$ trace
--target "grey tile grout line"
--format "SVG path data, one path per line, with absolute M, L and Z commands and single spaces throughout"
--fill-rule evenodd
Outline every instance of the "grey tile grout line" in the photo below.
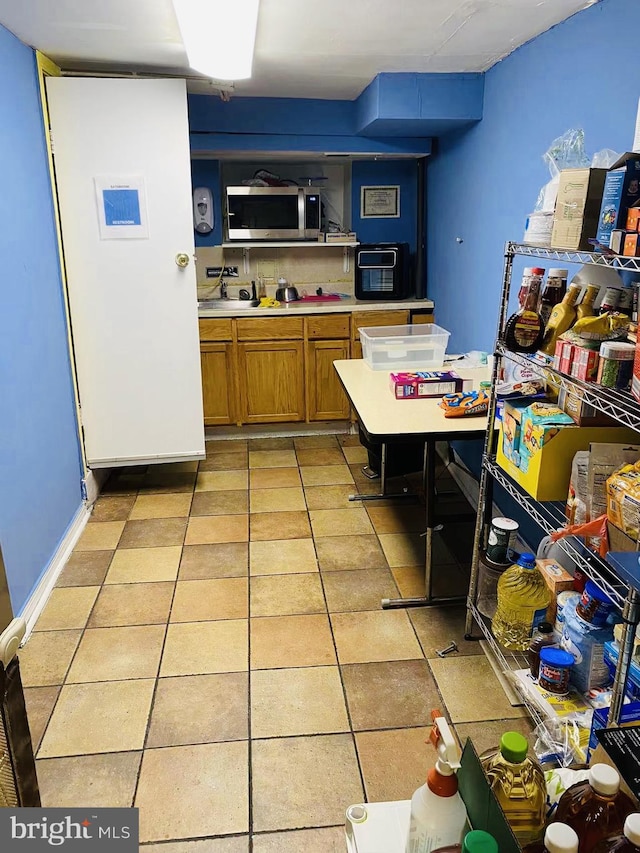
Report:
M 347 711 L 352 737 L 355 742 L 355 733 L 353 730 L 353 726 L 349 710 L 348 701 L 347 703 L 346 693 L 342 679 L 342 672 L 338 661 L 338 665 L 343 689 L 343 693 L 345 700 L 345 706 Z M 89 615 L 87 619 L 87 623 L 85 623 L 85 627 L 82 631 L 80 639 L 77 646 L 66 674 L 65 679 L 68 675 L 74 658 L 83 636 L 87 628 L 88 623 L 90 619 L 91 614 L 95 607 L 99 596 L 99 592 L 92 607 Z M 330 626 L 332 630 L 332 639 L 335 647 L 335 639 L 333 636 L 333 628 L 331 622 L 328 604 L 326 600 L 326 594 L 324 590 L 323 576 L 322 572 L 318 571 L 323 588 L 323 596 L 325 601 L 325 605 L 326 611 Z M 155 678 L 154 693 L 152 704 L 150 709 L 148 722 L 147 726 L 147 730 L 145 734 L 145 744 L 148 734 L 148 728 L 150 724 L 151 716 L 153 709 L 153 705 L 155 701 L 155 697 L 159 681 L 159 671 Z M 161 651 L 159 667 L 160 667 L 162 656 L 164 649 L 164 643 L 166 643 L 166 637 L 168 629 L 170 622 L 170 618 L 171 606 L 168 615 L 166 624 L 165 637 L 162 650 Z M 354 747 L 356 752 L 356 756 L 358 763 L 360 771 L 361 779 L 363 786 L 363 792 L 367 791 L 366 790 L 362 773 L 360 766 L 359 756 L 357 751 L 357 747 L 354 741 Z M 320 734 L 328 734 L 326 733 L 312 733 L 305 735 L 295 735 L 279 736 L 282 737 L 314 737 Z M 178 574 L 173 582 L 174 583 L 174 587 L 172 599 L 172 604 L 175 596 L 179 574 L 179 571 Z M 248 565 L 248 587 L 251 582 L 251 578 L 250 565 Z M 251 822 L 250 827 L 250 844 L 252 845 L 252 841 L 253 827 Z M 316 542 L 312 532 L 311 537 L 314 543 L 314 550 L 316 550 Z M 99 586 L 101 591 L 104 586 L 110 586 L 102 582 Z M 250 663 L 250 656 L 249 658 L 249 666 L 248 670 L 249 676 L 250 679 L 251 668 Z M 413 727 L 403 726 L 401 727 L 397 726 L 395 727 L 386 727 L 389 728 L 411 728 Z M 141 756 L 143 755 L 146 748 L 144 745 L 141 751 Z M 191 491 L 191 504 L 193 501 L 193 497 L 194 493 Z M 249 725 L 250 723 L 250 701 L 249 703 Z M 250 742 L 252 739 L 250 735 L 250 728 L 248 738 Z M 249 772 L 251 775 L 251 763 L 249 763 Z M 422 649 L 422 645 L 418 637 L 418 641 L 421 649 Z M 186 535 L 186 531 L 188 528 L 188 521 L 187 522 L 187 527 L 185 527 L 185 537 Z M 115 627 L 134 627 L 132 626 L 112 626 Z M 138 750 L 130 750 L 129 752 L 138 752 Z M 376 538 L 379 545 L 379 540 L 376 532 Z M 183 542 L 181 549 L 185 548 L 184 547 L 184 537 Z M 53 710 L 49 716 L 50 721 L 53 712 Z M 105 579 L 108 572 L 108 566 L 105 575 Z M 137 786 L 137 782 L 139 779 L 139 772 L 138 774 L 138 778 L 136 782 L 136 788 Z M 424 654 L 424 650 L 423 649 L 423 658 L 427 658 Z M 337 647 L 336 650 L 336 660 L 338 660 L 337 655 Z M 378 731 L 381 729 L 374 729 L 371 731 Z M 210 620 L 197 620 L 200 621 L 212 621 Z M 138 679 L 125 679 L 128 680 L 140 680 Z M 168 492 L 163 492 L 159 494 L 165 494 Z M 191 517 L 190 515 L 186 517 L 188 519 Z M 251 807 L 251 797 L 250 799 L 250 809 Z M 306 502 L 306 494 L 305 496 L 305 504 Z M 317 550 L 316 552 L 316 560 L 317 558 Z M 291 831 L 289 830 L 281 830 L 284 831 Z M 440 693 L 439 688 L 438 689 L 438 693 Z M 44 732 L 42 737 L 44 739 Z M 135 791 L 134 793 L 134 800 L 135 798 Z M 117 679 L 120 680 L 126 680 L 124 679 Z M 307 514 L 308 512 L 308 506 L 307 508 Z M 151 547 L 150 545 L 145 547 Z M 248 619 L 250 620 L 250 614 Z M 250 625 L 250 621 L 249 621 L 248 625 Z M 438 686 L 436 680 L 436 686 Z M 103 752 L 98 754 L 104 754 Z M 350 611 L 344 611 L 347 612 L 352 612 Z M 216 621 L 221 621 L 219 620 L 213 620 Z M 154 623 L 157 624 L 162 624 L 160 623 Z M 287 667 L 281 667 L 284 668 L 289 668 Z M 275 739 L 273 738 L 267 738 L 270 739 Z M 141 760 L 140 767 L 142 763 Z M 391 575 L 393 577 L 392 572 Z M 414 632 L 415 634 L 415 627 Z M 434 680 L 435 682 L 435 675 Z M 249 696 L 250 698 L 250 691 Z M 181 555 L 182 558 L 182 552 Z M 113 560 L 113 554 L 112 557 Z M 395 583 L 395 577 L 394 580 Z M 412 625 L 413 628 L 413 622 Z
M 361 761 L 357 745 L 349 703 L 341 666 L 332 622 L 331 620 L 324 582 L 320 566 L 319 556 L 317 550 L 315 536 L 312 535 L 313 545 L 317 563 L 326 611 L 333 646 L 336 657 L 336 664 L 340 680 L 343 698 L 349 726 L 349 732 L 358 770 L 363 796 L 363 801 L 367 802 L 368 798 L 366 785 Z M 352 804 L 344 804 L 345 811 Z
M 248 823 L 248 853 L 253 853 L 253 745 L 251 712 L 252 696 L 251 637 L 251 556 L 250 546 L 251 538 L 251 499 L 250 476 L 248 473 L 247 484 L 247 505 L 249 512 L 248 518 L 247 571 L 247 775 L 248 789 L 247 787 L 248 807 L 247 819 Z

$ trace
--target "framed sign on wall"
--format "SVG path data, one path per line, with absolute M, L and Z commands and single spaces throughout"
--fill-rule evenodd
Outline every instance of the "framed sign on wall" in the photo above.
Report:
M 361 203 L 360 218 L 400 218 L 400 186 L 361 186 Z

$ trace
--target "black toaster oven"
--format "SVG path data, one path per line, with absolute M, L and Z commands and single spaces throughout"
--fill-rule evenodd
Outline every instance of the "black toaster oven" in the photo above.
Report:
M 409 271 L 410 259 L 409 245 L 405 243 L 379 243 L 375 244 L 362 244 L 357 247 L 355 253 L 355 297 L 361 300 L 387 300 L 404 299 L 409 295 L 410 269 Z

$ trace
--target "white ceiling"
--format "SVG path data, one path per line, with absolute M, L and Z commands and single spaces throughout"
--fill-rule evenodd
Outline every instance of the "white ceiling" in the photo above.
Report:
M 317 3 L 306 0 L 261 0 L 253 78 L 235 84 L 236 95 L 255 96 L 354 99 L 379 72 L 451 72 L 484 71 L 523 43 L 598 0 L 323 0 Z M 0 22 L 26 43 L 41 50 L 64 68 L 190 73 L 170 0 L 0 0 Z M 225 33 L 211 32 L 211 51 Z

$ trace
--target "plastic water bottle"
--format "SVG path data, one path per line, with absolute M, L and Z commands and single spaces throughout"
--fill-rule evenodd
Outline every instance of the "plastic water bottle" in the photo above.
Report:
M 551 594 L 541 574 L 536 567 L 535 556 L 529 552 L 521 555 L 517 562 L 505 571 L 500 578 L 497 585 L 497 609 L 492 621 L 492 631 L 497 641 L 505 648 L 511 650 L 524 651 L 528 649 L 531 637 L 538 625 L 545 621 L 547 610 L 551 600 Z

